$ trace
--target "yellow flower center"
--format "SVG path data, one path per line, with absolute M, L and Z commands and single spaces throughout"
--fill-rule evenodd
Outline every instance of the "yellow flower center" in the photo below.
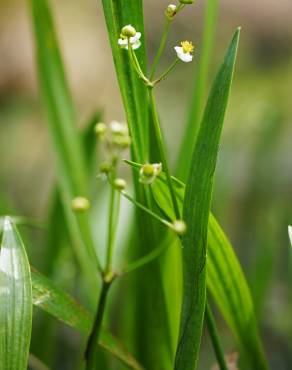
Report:
M 194 50 L 194 44 L 193 46 L 192 42 L 187 41 L 183 41 L 182 43 L 181 41 L 181 45 L 184 53 L 192 53 Z

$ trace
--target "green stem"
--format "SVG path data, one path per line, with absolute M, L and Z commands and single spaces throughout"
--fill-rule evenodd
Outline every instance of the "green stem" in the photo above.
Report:
M 106 260 L 105 273 L 105 274 L 109 274 L 111 272 L 112 266 L 113 255 L 117 228 L 119 216 L 120 202 L 120 195 L 112 185 L 110 199 L 109 211 L 108 226 L 107 252 Z M 115 210 L 115 205 L 117 206 Z M 115 173 L 114 176 L 115 178 Z
M 165 79 L 170 72 L 174 69 L 176 65 L 179 61 L 178 57 L 161 76 L 154 81 L 153 80 L 153 85 L 154 85 Z
M 152 251 L 146 255 L 133 262 L 126 266 L 121 269 L 120 273 L 123 274 L 129 273 L 134 271 L 142 267 L 151 262 L 157 258 L 171 245 L 169 236 L 168 238 L 163 241 L 159 246 Z
M 109 289 L 111 285 L 112 281 L 103 281 L 102 285 L 102 289 L 100 295 L 97 312 L 91 333 L 88 340 L 86 349 L 85 354 L 86 366 L 86 370 L 93 370 L 96 368 L 97 360 L 97 356 L 98 342 L 100 334 L 107 298 Z
M 158 63 L 159 63 L 160 59 L 165 48 L 168 35 L 172 19 L 166 18 L 165 24 L 164 26 L 163 33 L 160 44 L 159 48 L 155 57 L 153 63 L 150 74 L 150 79 L 151 81 L 154 77 Z
M 148 85 L 150 82 L 144 74 L 140 66 L 140 64 L 132 47 L 129 41 L 128 45 L 128 49 L 129 55 L 131 62 L 131 63 L 139 77 L 141 78 L 146 85 Z
M 123 191 L 120 193 L 127 199 L 139 208 L 143 210 L 143 211 L 147 213 L 154 218 L 166 226 L 172 229 L 173 228 L 171 223 L 164 219 L 163 219 L 152 211 L 140 203 L 138 202 L 128 194 Z
M 157 67 L 163 53 L 164 52 L 170 27 L 174 17 L 170 18 L 166 17 L 165 23 L 161 40 L 159 47 L 154 59 L 152 67 L 150 73 L 150 81 L 154 78 Z M 176 11 L 176 15 L 183 9 L 185 5 L 183 4 L 179 4 Z
M 149 87 L 148 86 L 149 98 L 150 108 L 151 110 L 154 127 L 155 133 L 160 154 L 163 168 L 164 173 L 165 172 L 170 193 L 174 209 L 175 215 L 177 219 L 180 219 L 180 214 L 178 205 L 175 193 L 173 187 L 170 173 L 169 169 L 166 155 L 166 151 L 164 145 L 163 139 L 160 126 L 158 114 L 155 101 L 153 90 L 153 88 Z
M 212 342 L 213 347 L 218 363 L 220 370 L 228 370 L 228 368 L 226 364 L 224 354 L 221 343 L 216 326 L 216 323 L 212 312 L 208 302 L 206 303 L 205 314 L 206 322 L 208 329 L 209 334 Z

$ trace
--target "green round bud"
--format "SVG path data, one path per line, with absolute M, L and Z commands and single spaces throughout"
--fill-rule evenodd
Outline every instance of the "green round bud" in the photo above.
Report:
M 130 137 L 126 135 L 127 136 L 123 136 L 115 135 L 117 136 L 113 137 L 112 142 L 113 144 L 122 149 L 124 149 L 130 146 L 131 145 L 131 141 Z
M 147 177 L 151 177 L 153 176 L 155 171 L 153 165 L 148 163 L 146 164 L 144 164 L 141 168 L 141 174 L 143 174 L 143 176 Z
M 109 174 L 112 169 L 112 167 L 111 163 L 107 162 L 104 162 L 100 164 L 99 169 L 101 173 L 105 174 Z
M 127 25 L 122 28 L 121 35 L 125 37 L 134 37 L 136 34 L 136 29 L 131 25 Z
M 173 230 L 180 236 L 184 235 L 186 233 L 187 229 L 187 227 L 184 221 L 182 220 L 175 220 L 174 222 L 173 220 L 172 227 L 173 225 Z
M 96 124 L 94 129 L 95 133 L 98 137 L 102 137 L 106 133 L 107 127 L 105 124 L 100 122 Z
M 117 190 L 121 191 L 125 189 L 127 185 L 125 180 L 121 178 L 116 178 L 114 181 L 114 185 Z
M 73 199 L 72 199 L 71 203 L 71 207 L 74 212 L 78 213 L 82 213 L 87 211 L 90 207 L 90 203 L 88 199 L 84 197 L 79 196 Z
M 194 0 L 179 0 L 181 4 L 193 4 Z

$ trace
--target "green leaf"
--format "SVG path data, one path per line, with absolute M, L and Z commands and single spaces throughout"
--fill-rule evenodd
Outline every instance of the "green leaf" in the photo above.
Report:
M 102 0 L 103 8 L 115 65 L 117 76 L 127 118 L 132 138 L 133 150 L 133 158 L 143 164 L 148 158 L 148 144 L 147 140 L 148 136 L 148 105 L 144 103 L 148 101 L 147 89 L 143 82 L 138 78 L 136 73 L 130 64 L 129 57 L 127 51 L 121 49 L 118 45 L 118 40 L 121 30 L 124 25 L 131 24 L 142 34 L 141 40 L 142 46 L 138 49 L 136 53 L 141 66 L 144 71 L 146 70 L 146 59 L 144 31 L 143 12 L 142 0 Z
M 175 370 L 191 370 L 197 367 L 205 308 L 206 296 L 206 265 L 208 222 L 210 209 L 214 174 L 217 158 L 218 149 L 233 73 L 240 31 L 238 28 L 232 40 L 224 61 L 214 81 L 209 97 L 193 154 L 191 164 L 190 172 L 186 188 L 183 210 L 183 217 L 189 227 L 182 239 L 183 251 L 183 301 L 181 315 L 180 331 L 175 362 Z
M 172 359 L 172 352 L 169 331 L 168 315 L 162 281 L 162 270 L 157 260 L 145 267 L 143 272 L 135 272 L 129 284 L 133 284 L 124 297 L 126 303 L 122 321 L 127 325 L 123 333 L 129 342 L 133 343 L 137 355 L 145 367 L 155 369 L 166 369 L 171 367 Z M 150 158 L 149 135 L 149 109 L 147 88 L 137 76 L 130 64 L 127 51 L 119 48 L 117 43 L 122 27 L 127 24 L 132 24 L 142 35 L 141 39 L 142 45 L 137 51 L 137 56 L 144 73 L 146 69 L 145 42 L 143 15 L 143 0 L 103 0 L 103 7 L 119 85 L 132 140 L 132 158 L 141 163 L 147 162 Z M 142 213 L 137 212 L 138 226 L 133 226 L 133 233 L 138 234 L 137 242 L 131 245 L 131 256 L 146 255 L 159 244 L 159 232 L 150 218 Z M 152 200 L 150 194 L 136 181 L 135 188 L 138 201 L 152 209 Z M 141 340 L 136 340 L 138 335 Z M 139 336 L 143 332 L 143 338 Z
M 216 25 L 218 10 L 218 0 L 207 0 L 205 7 L 205 16 L 203 34 L 203 38 L 201 42 L 201 48 L 199 51 L 199 62 L 197 67 L 196 65 L 196 73 L 194 87 L 192 94 L 190 109 L 188 117 L 187 124 L 180 150 L 177 162 L 177 167 L 176 171 L 177 175 L 181 180 L 186 181 L 190 166 L 190 161 L 183 160 L 186 158 L 190 158 L 193 152 L 199 127 L 203 105 L 203 102 L 206 90 L 208 77 L 209 67 L 212 56 L 213 43 Z
M 47 0 L 30 0 L 36 47 L 36 52 L 40 83 L 44 103 L 47 112 L 50 131 L 56 154 L 58 181 L 63 204 L 73 246 L 77 257 L 90 285 L 95 289 L 97 287 L 96 280 L 96 265 L 100 270 L 100 264 L 95 252 L 95 248 L 91 233 L 88 214 L 86 213 L 78 216 L 74 215 L 70 207 L 70 203 L 73 198 L 77 196 L 87 196 L 87 180 L 85 160 L 78 131 L 76 125 L 76 119 L 72 99 L 70 95 L 55 31 L 52 16 L 48 5 Z
M 214 298 L 216 303 L 228 325 L 234 334 L 246 359 L 248 360 L 250 368 L 263 369 L 267 369 L 267 366 L 262 345 L 257 326 L 256 317 L 250 292 L 247 282 L 239 262 L 227 237 L 211 212 L 209 217 L 208 238 L 207 279 L 207 286 Z M 158 206 L 169 220 L 174 220 L 175 216 L 171 203 L 171 199 L 168 188 L 165 175 L 162 173 L 152 185 L 153 194 Z M 182 212 L 185 189 L 185 185 L 177 179 L 173 178 L 173 183 L 180 208 Z
M 0 370 L 22 370 L 27 368 L 29 350 L 32 326 L 32 293 L 30 269 L 24 246 L 15 226 L 10 218 L 6 217 L 4 221 L 2 235 L 0 254 Z
M 81 306 L 73 299 L 59 288 L 51 281 L 32 268 L 32 281 L 33 303 L 35 305 L 69 326 L 84 334 L 89 335 L 93 322 L 92 316 Z M 142 368 L 137 362 L 123 347 L 119 341 L 110 334 L 107 330 L 103 328 L 100 335 L 99 345 L 105 349 L 127 366 L 132 369 L 141 370 Z

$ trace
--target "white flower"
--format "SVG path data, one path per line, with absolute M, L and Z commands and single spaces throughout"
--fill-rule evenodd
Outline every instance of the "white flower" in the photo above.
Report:
M 292 247 L 292 226 L 288 226 L 288 233 L 291 245 Z
M 183 41 L 182 43 L 181 41 L 181 46 L 177 46 L 174 48 L 177 54 L 177 57 L 184 62 L 186 62 L 187 63 L 192 61 L 193 57 L 192 52 L 193 54 L 194 48 L 194 47 L 192 43 L 188 41 Z
M 128 128 L 125 122 L 112 121 L 110 124 L 110 130 L 113 135 L 128 135 Z
M 140 32 L 136 32 L 135 36 L 131 37 L 126 37 L 121 34 L 121 36 L 118 40 L 118 45 L 122 48 L 128 50 L 128 47 L 129 41 L 131 45 L 133 50 L 134 50 L 138 49 L 141 45 L 141 40 L 140 42 L 141 34 Z

